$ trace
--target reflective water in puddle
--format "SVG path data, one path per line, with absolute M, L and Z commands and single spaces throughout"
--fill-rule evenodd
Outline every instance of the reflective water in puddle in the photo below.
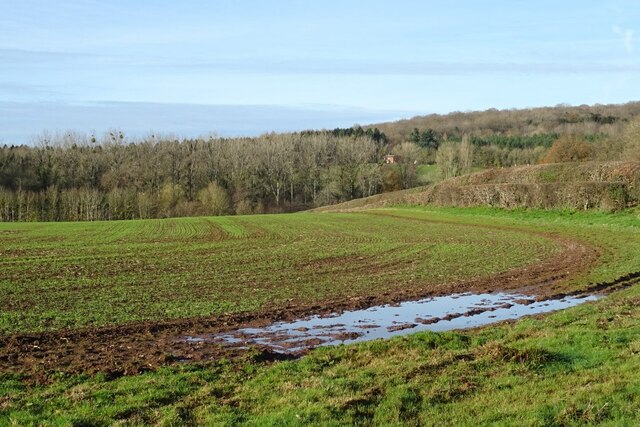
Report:
M 497 293 L 493 294 L 475 294 L 465 293 L 380 306 L 325 316 L 311 316 L 307 318 L 289 322 L 277 322 L 263 328 L 244 328 L 222 334 L 212 335 L 190 336 L 185 338 L 191 342 L 205 342 L 225 344 L 236 346 L 253 345 L 265 346 L 276 352 L 291 353 L 314 347 L 358 342 L 409 334 L 420 331 L 442 331 L 475 327 L 528 315 L 548 312 L 574 306 L 584 302 L 596 300 L 598 296 L 589 296 L 567 297 L 557 300 L 535 301 L 533 297 L 520 294 Z

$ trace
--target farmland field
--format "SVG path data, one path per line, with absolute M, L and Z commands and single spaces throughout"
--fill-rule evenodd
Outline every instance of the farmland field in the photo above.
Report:
M 1 224 L 0 229 L 2 252 L 0 288 L 5 296 L 0 303 L 0 331 L 4 333 L 39 331 L 149 320 L 215 315 L 291 305 L 324 303 L 328 300 L 375 295 L 396 290 L 442 291 L 453 282 L 485 276 L 541 261 L 560 252 L 559 243 L 544 236 L 521 231 L 451 223 L 444 225 L 421 213 L 398 211 L 381 211 L 376 213 L 340 214 L 302 214 L 237 217 L 187 218 L 159 220 L 81 223 Z
M 0 224 L 0 285 L 4 296 L 0 302 L 0 396 L 0 422 L 32 423 L 43 422 L 106 424 L 118 421 L 146 424 L 160 422 L 185 424 L 220 423 L 270 424 L 283 420 L 341 424 L 359 419 L 384 424 L 422 419 L 424 425 L 435 412 L 450 422 L 527 420 L 534 424 L 546 420 L 633 419 L 640 407 L 633 395 L 637 383 L 629 383 L 637 358 L 628 358 L 637 351 L 637 285 L 602 300 L 538 319 L 473 331 L 441 334 L 421 333 L 405 338 L 313 351 L 300 361 L 265 363 L 259 352 L 249 351 L 228 361 L 210 349 L 198 364 L 173 364 L 171 337 L 198 329 L 222 330 L 229 324 L 248 322 L 255 318 L 279 318 L 454 292 L 527 288 L 537 295 L 550 295 L 582 289 L 640 271 L 640 233 L 637 210 L 618 214 L 411 207 L 401 207 L 352 213 L 324 213 L 84 223 Z M 586 387 L 586 381 L 608 391 L 611 400 L 586 402 L 571 388 Z M 573 399 L 574 412 L 562 413 L 561 402 Z M 38 378 L 46 385 L 32 385 L 24 378 Z M 128 378 L 119 375 L 149 370 L 153 371 Z M 149 350 L 154 341 L 165 343 L 153 352 Z M 481 396 L 492 390 L 491 403 Z M 617 366 L 613 379 L 603 380 Z M 475 415 L 466 419 L 464 410 Z

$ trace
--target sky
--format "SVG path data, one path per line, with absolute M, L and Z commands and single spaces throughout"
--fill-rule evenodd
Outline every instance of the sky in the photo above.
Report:
M 522 108 L 540 106 L 621 103 L 640 99 L 640 3 L 636 0 L 473 1 L 345 0 L 304 1 L 86 0 L 1 0 L 0 5 L 0 143 L 29 143 L 44 131 L 102 132 L 116 127 L 131 135 L 143 135 L 152 131 L 187 136 L 216 134 L 224 136 L 253 135 L 265 132 L 349 126 L 429 114 L 496 108 Z

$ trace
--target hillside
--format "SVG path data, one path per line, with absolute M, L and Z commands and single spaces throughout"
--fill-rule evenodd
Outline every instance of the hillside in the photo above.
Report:
M 611 211 L 637 205 L 640 200 L 640 162 L 584 162 L 582 163 L 564 163 L 491 169 L 443 181 L 434 185 L 384 194 L 317 209 L 319 211 L 346 210 L 404 204 L 448 206 L 490 206 L 508 208 L 517 208 L 521 207 L 538 208 L 601 209 Z
M 462 112 L 454 112 L 447 114 L 432 114 L 391 122 L 372 124 L 365 128 L 377 128 L 382 132 L 394 143 L 400 143 L 409 139 L 410 134 L 414 128 L 424 131 L 430 129 L 436 134 L 442 136 L 446 134 L 448 138 L 458 139 L 465 134 L 480 136 L 534 136 L 534 135 L 575 133 L 583 135 L 607 134 L 613 136 L 619 135 L 625 123 L 640 115 L 640 102 L 630 102 L 625 104 L 566 106 L 500 110 L 492 109 L 484 111 Z

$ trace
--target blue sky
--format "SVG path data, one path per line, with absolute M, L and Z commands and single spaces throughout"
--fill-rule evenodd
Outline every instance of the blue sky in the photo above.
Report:
M 0 4 L 0 143 L 24 142 L 44 129 L 94 131 L 117 127 L 136 135 L 153 130 L 186 135 L 216 133 L 224 135 L 253 134 L 265 131 L 340 126 L 425 114 L 492 108 L 514 108 L 560 104 L 620 103 L 638 99 L 640 68 L 640 2 L 634 1 L 393 1 L 159 1 L 131 0 L 127 1 L 3 0 Z

